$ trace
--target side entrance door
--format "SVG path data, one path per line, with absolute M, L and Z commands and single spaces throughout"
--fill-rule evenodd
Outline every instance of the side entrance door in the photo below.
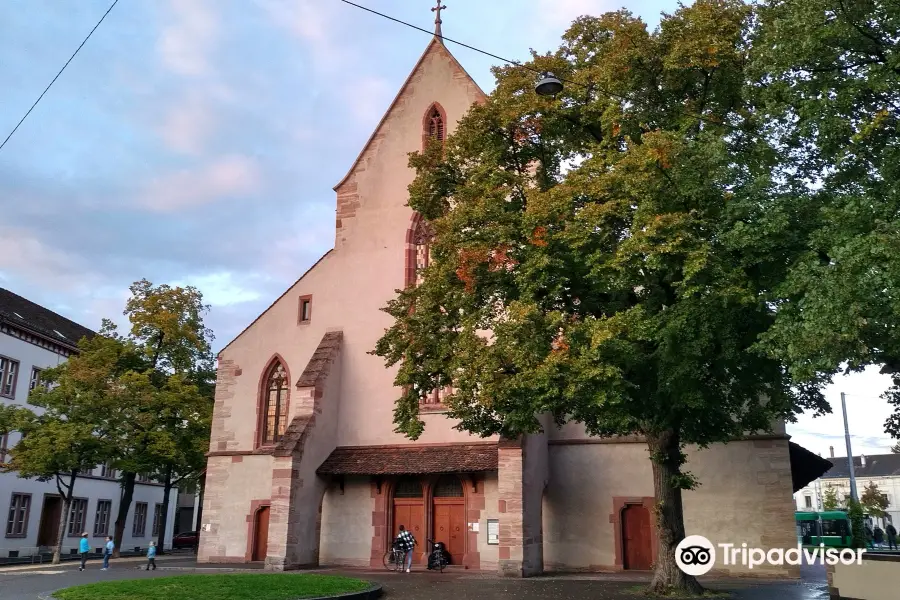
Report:
M 42 546 L 55 547 L 57 542 L 59 533 L 60 519 L 62 515 L 62 499 L 58 496 L 53 496 L 45 495 L 44 500 L 39 527 L 37 545 Z
M 406 498 L 394 498 L 394 517 L 392 542 L 399 535 L 399 526 L 403 525 L 414 537 L 418 543 L 413 555 L 413 564 L 419 564 L 423 562 L 426 550 L 425 519 L 424 503 L 422 499 Z
M 652 561 L 651 536 L 650 513 L 645 507 L 638 505 L 628 505 L 622 511 L 623 552 L 624 568 L 630 570 L 650 570 Z
M 263 506 L 256 512 L 255 527 L 255 539 L 252 560 L 257 561 L 264 561 L 267 555 L 267 544 L 270 510 L 270 506 Z

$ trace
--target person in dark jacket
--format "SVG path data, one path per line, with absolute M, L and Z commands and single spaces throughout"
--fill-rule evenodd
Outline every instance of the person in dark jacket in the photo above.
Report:
M 897 531 L 893 524 L 889 522 L 886 528 L 887 539 L 889 546 L 889 550 L 897 550 Z
M 397 542 L 400 548 L 405 554 L 404 565 L 407 573 L 411 572 L 411 567 L 414 548 L 417 542 L 412 534 L 405 529 L 404 525 L 399 525 L 399 533 L 397 537 Z

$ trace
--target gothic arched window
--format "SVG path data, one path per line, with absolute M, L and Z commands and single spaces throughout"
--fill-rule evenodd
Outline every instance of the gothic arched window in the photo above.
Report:
M 420 215 L 414 214 L 407 236 L 407 249 L 406 282 L 407 286 L 418 286 L 422 281 L 424 269 L 428 267 L 430 260 L 430 248 L 433 232 L 429 224 Z
M 433 103 L 427 110 L 423 119 L 423 149 L 430 140 L 436 140 L 442 143 L 446 140 L 446 114 L 442 107 L 437 103 Z
M 267 373 L 263 388 L 263 407 L 261 445 L 270 445 L 278 443 L 284 434 L 287 419 L 288 375 L 281 361 L 275 360 Z
M 433 106 L 429 115 L 429 128 L 428 133 L 430 137 L 442 142 L 444 139 L 445 127 L 443 117 L 437 107 Z

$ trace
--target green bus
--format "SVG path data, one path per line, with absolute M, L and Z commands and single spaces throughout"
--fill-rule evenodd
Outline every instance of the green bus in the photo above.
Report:
M 795 516 L 799 539 L 804 546 L 812 546 L 816 547 L 823 543 L 826 547 L 852 548 L 852 536 L 850 519 L 847 513 L 843 511 L 826 511 L 821 513 L 812 511 L 796 511 Z

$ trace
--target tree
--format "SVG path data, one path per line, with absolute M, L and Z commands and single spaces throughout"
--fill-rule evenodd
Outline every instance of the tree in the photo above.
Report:
M 866 548 L 865 523 L 865 514 L 861 503 L 848 498 L 847 502 L 848 510 L 848 514 L 851 524 L 851 530 L 853 547 L 858 548 Z
M 886 397 L 896 410 L 884 428 L 900 438 L 900 186 L 900 147 L 896 143 L 900 118 L 900 47 L 896 42 L 900 23 L 900 4 L 892 0 L 771 0 L 762 3 L 752 41 L 752 95 L 760 115 L 766 119 L 765 141 L 775 161 L 771 167 L 780 192 L 759 205 L 760 212 L 774 216 L 764 222 L 768 228 L 780 222 L 801 244 L 803 252 L 787 259 L 789 274 L 774 290 L 772 301 L 779 306 L 776 322 L 766 341 L 771 352 L 785 361 L 796 381 L 808 381 L 825 372 L 854 371 L 876 364 L 895 379 Z M 771 237 L 762 225 L 755 232 L 765 237 Z
M 107 416 L 114 413 L 122 383 L 121 379 L 129 361 L 129 348 L 118 341 L 101 336 L 79 341 L 80 353 L 71 356 L 67 362 L 41 372 L 42 380 L 48 387 L 38 386 L 29 395 L 28 404 L 42 410 L 39 414 L 27 408 L 19 408 L 11 425 L 22 434 L 21 440 L 10 450 L 11 460 L 2 470 L 16 471 L 19 477 L 54 482 L 63 502 L 58 535 L 53 556 L 53 564 L 59 563 L 78 473 L 88 472 L 109 458 L 110 443 L 118 424 Z
M 826 511 L 832 511 L 837 510 L 840 505 L 836 490 L 833 486 L 829 485 L 826 489 L 823 496 L 823 509 Z
M 893 445 L 890 452 L 895 453 L 900 454 L 900 443 Z
M 765 293 L 781 274 L 777 268 L 757 267 L 771 250 L 745 229 L 745 208 L 769 192 L 769 171 L 760 164 L 736 164 L 734 153 L 756 151 L 748 142 L 756 126 L 741 96 L 750 11 L 742 2 L 701 0 L 664 17 L 654 33 L 626 10 L 575 20 L 555 54 L 535 55 L 525 67 L 494 68 L 498 86 L 485 103 L 472 108 L 442 149 L 435 143 L 409 161 L 418 174 L 410 187 L 410 204 L 433 228 L 432 259 L 419 286 L 404 290 L 384 309 L 396 320 L 373 350 L 390 366 L 399 365 L 395 383 L 405 391 L 393 411 L 398 431 L 417 439 L 424 425 L 418 414 L 419 399 L 434 389 L 452 385 L 448 416 L 459 420 L 459 428 L 481 435 L 515 436 L 540 430 L 539 416 L 549 414 L 557 425 L 569 420 L 583 423 L 591 436 L 640 435 L 646 439 L 653 471 L 659 550 L 651 591 L 701 593 L 700 584 L 675 566 L 675 547 L 685 536 L 681 492 L 699 484 L 686 469 L 685 445 L 707 446 L 771 428 L 776 419 L 789 419 L 805 408 L 828 411 L 816 382 L 793 387 L 781 362 L 757 350 L 757 342 L 771 327 L 775 315 Z M 551 71 L 571 82 L 557 98 L 542 98 L 533 93 L 533 71 Z
M 133 374 L 132 385 L 142 391 L 122 407 L 128 416 L 122 422 L 115 465 L 120 472 L 123 491 L 114 529 L 115 554 L 119 552 L 138 474 L 154 476 L 162 480 L 165 489 L 160 524 L 162 542 L 166 531 L 171 489 L 180 478 L 195 476 L 204 465 L 199 449 L 208 447 L 210 418 L 212 410 L 213 380 L 212 332 L 204 325 L 203 316 L 209 309 L 202 301 L 202 294 L 194 287 L 155 286 L 145 278 L 130 287 L 131 295 L 124 312 L 132 326 L 126 340 L 137 348 L 143 359 L 141 372 Z M 113 332 L 115 327 L 108 323 L 107 328 Z
M 860 502 L 864 508 L 866 513 L 872 516 L 882 518 L 887 516 L 886 510 L 890 505 L 887 495 L 879 490 L 878 486 L 874 482 L 870 481 L 863 491 Z

